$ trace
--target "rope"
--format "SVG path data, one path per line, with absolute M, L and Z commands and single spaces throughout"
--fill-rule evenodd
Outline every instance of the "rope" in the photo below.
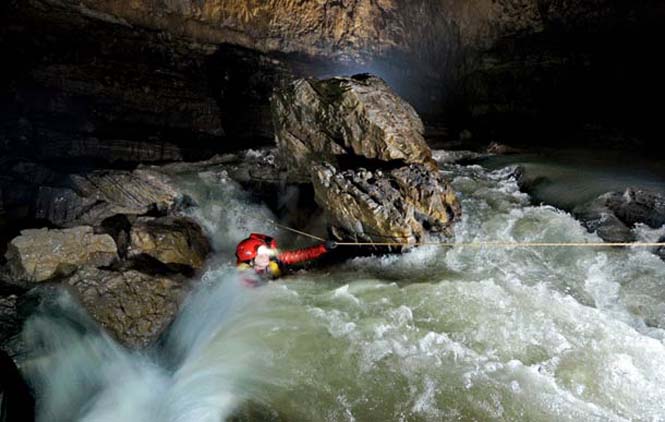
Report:
M 413 243 L 399 242 L 335 242 L 340 246 L 419 246 L 432 245 L 450 247 L 464 246 L 471 247 L 493 247 L 500 248 L 523 247 L 596 247 L 619 246 L 642 247 L 650 247 L 665 246 L 665 242 L 491 242 L 417 242 Z
M 301 231 L 292 228 L 281 224 L 274 221 L 270 219 L 266 218 L 267 221 L 278 227 L 298 234 L 307 237 L 323 242 L 327 240 L 320 237 Z
M 656 247 L 665 246 L 665 242 L 511 242 L 490 241 L 486 242 L 416 242 L 412 243 L 404 242 L 335 242 L 339 246 L 422 246 L 465 247 L 488 247 L 503 248 L 526 247 L 540 247 L 544 248 L 551 247 Z M 324 242 L 326 239 L 280 224 L 270 219 L 265 219 L 269 222 L 280 228 L 284 229 L 309 238 Z

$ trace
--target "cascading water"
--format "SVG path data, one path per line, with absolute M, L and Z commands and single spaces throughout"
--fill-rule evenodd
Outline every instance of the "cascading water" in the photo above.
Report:
M 143 354 L 126 352 L 105 335 L 64 295 L 37 313 L 26 327 L 25 338 L 37 353 L 27 372 L 38 389 L 40 420 L 127 421 L 221 421 L 247 400 L 265 410 L 258 419 L 347 421 L 394 420 L 665 421 L 665 263 L 644 249 L 581 249 L 577 248 L 515 249 L 460 247 L 450 249 L 427 246 L 399 256 L 355 258 L 334 269 L 297 273 L 260 288 L 248 289 L 236 280 L 230 267 L 232 246 L 251 230 L 277 234 L 264 219 L 271 216 L 265 207 L 250 202 L 229 179 L 209 173 L 183 178 L 183 188 L 193 195 L 201 207 L 194 213 L 207 229 L 221 253 L 188 301 L 160 348 Z M 532 206 L 505 170 L 488 172 L 477 166 L 455 166 L 447 171 L 463 203 L 464 217 L 455 228 L 458 241 L 599 241 L 568 214 L 550 206 Z

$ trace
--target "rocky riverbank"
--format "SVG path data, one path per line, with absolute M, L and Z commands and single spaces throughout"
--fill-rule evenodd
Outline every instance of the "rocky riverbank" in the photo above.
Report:
M 171 320 L 187 290 L 188 278 L 202 268 L 211 250 L 208 240 L 199 225 L 183 215 L 183 210 L 192 205 L 190 199 L 180 194 L 165 173 L 147 169 L 125 170 L 99 170 L 87 173 L 60 174 L 36 163 L 17 162 L 4 171 L 3 188 L 22 192 L 19 196 L 4 195 L 4 205 L 11 219 L 19 224 L 47 224 L 42 228 L 21 230 L 7 245 L 0 277 L 10 295 L 3 297 L 3 313 L 8 326 L 3 331 L 3 343 L 16 344 L 12 339 L 25 315 L 17 310 L 29 290 L 32 302 L 38 297 L 49 297 L 53 285 L 66 287 L 74 292 L 100 325 L 125 344 L 140 348 L 155 340 Z M 37 171 L 31 174 L 26 169 Z
M 311 194 L 302 200 L 304 208 L 324 212 L 330 235 L 339 240 L 396 241 L 409 245 L 433 236 L 448 239 L 461 210 L 454 192 L 441 174 L 423 137 L 424 126 L 417 113 L 382 80 L 369 74 L 323 80 L 297 80 L 273 96 L 273 111 L 277 148 L 221 155 L 202 162 L 142 166 L 132 169 L 57 170 L 46 163 L 29 161 L 21 157 L 7 158 L 0 179 L 2 205 L 7 222 L 16 222 L 16 234 L 6 242 L 1 277 L 12 293 L 3 297 L 3 312 L 7 326 L 3 341 L 15 354 L 20 341 L 14 337 L 25 313 L 18 311 L 23 302 L 37 303 L 51 296 L 54 285 L 70 289 L 101 327 L 126 345 L 141 348 L 155 341 L 174 316 L 188 288 L 189 279 L 203 268 L 212 249 L 203 229 L 186 214 L 197 204 L 174 184 L 175 174 L 203 172 L 228 175 L 261 199 L 289 188 L 285 183 L 296 184 Z

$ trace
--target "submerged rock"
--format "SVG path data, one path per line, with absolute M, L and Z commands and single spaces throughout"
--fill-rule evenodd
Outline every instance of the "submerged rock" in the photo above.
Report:
M 416 164 L 388 171 L 372 171 L 363 169 L 339 171 L 329 163 L 315 167 L 313 178 L 316 200 L 329 214 L 333 232 L 339 238 L 348 238 L 361 241 L 414 243 L 425 239 L 428 232 L 450 235 L 452 221 L 460 215 L 460 205 L 450 186 L 443 181 L 438 174 L 430 171 L 423 165 Z
M 134 347 L 142 347 L 154 341 L 173 319 L 186 292 L 186 284 L 185 279 L 161 276 L 152 276 L 136 271 L 117 272 L 102 270 L 92 267 L 84 267 L 62 282 L 75 289 L 88 313 L 104 328 L 124 344 Z
M 118 258 L 116 244 L 111 236 L 104 234 L 94 234 L 92 227 L 82 226 L 63 230 L 35 229 L 21 231 L 21 235 L 11 241 L 6 254 L 7 264 L 10 274 L 16 281 L 25 282 L 39 282 L 73 273 L 79 267 L 84 265 L 107 266 Z
M 369 75 L 357 75 L 351 78 L 341 77 L 324 80 L 298 79 L 272 96 L 272 107 L 276 142 L 292 180 L 309 180 L 312 164 L 324 161 L 347 166 L 374 160 L 381 162 L 426 163 L 435 167 L 431 157 L 431 152 L 423 137 L 424 126 L 413 107 L 396 95 L 384 81 L 377 77 Z
M 146 255 L 168 266 L 184 266 L 194 269 L 199 269 L 203 266 L 206 257 L 211 251 L 210 245 L 199 225 L 190 219 L 182 217 L 166 217 L 154 219 L 142 217 L 131 228 L 128 254 L 130 257 Z

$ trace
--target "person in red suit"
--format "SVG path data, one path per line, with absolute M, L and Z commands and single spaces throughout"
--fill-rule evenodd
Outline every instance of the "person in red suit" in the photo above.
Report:
M 257 274 L 274 279 L 280 277 L 287 266 L 315 259 L 320 257 L 336 247 L 336 243 L 332 241 L 326 241 L 320 244 L 306 248 L 288 251 L 279 251 L 276 240 L 273 238 L 264 234 L 252 233 L 249 237 L 240 242 L 237 246 L 236 251 L 237 265 L 239 270 L 249 270 L 253 269 Z

